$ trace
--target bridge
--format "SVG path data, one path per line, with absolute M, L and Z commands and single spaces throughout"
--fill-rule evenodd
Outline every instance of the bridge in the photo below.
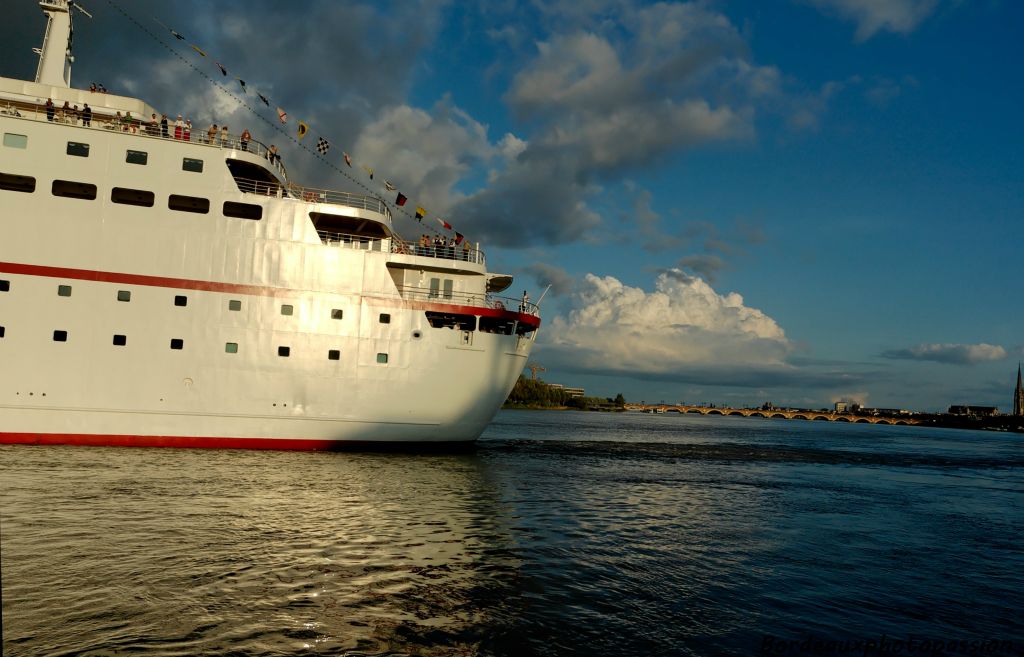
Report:
M 660 413 L 676 412 L 681 414 L 688 413 L 711 415 L 795 419 L 814 421 L 826 421 L 891 425 L 916 425 L 921 423 L 918 419 L 909 417 L 867 416 L 829 411 L 817 411 L 802 409 L 758 409 L 661 404 L 627 404 L 623 407 L 627 410 Z

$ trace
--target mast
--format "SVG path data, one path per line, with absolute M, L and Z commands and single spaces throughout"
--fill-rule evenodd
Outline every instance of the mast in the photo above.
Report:
M 70 87 L 71 64 L 73 63 L 72 46 L 73 31 L 71 9 L 76 8 L 88 15 L 85 11 L 72 0 L 40 0 L 39 5 L 47 16 L 47 25 L 42 46 L 35 81 L 39 83 L 59 87 Z

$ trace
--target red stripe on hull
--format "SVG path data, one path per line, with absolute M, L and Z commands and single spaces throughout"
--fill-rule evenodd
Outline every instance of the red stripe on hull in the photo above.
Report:
M 82 434 L 15 433 L 0 433 L 0 444 L 110 446 L 129 447 L 207 448 L 224 449 L 283 450 L 315 451 L 378 450 L 425 451 L 466 449 L 472 446 L 473 442 L 408 442 L 344 441 L 324 440 L 180 436 Z
M 53 278 L 59 278 L 177 289 L 186 289 L 257 296 L 282 297 L 296 296 L 303 291 L 282 288 L 248 285 L 123 273 L 4 262 L 0 262 L 0 273 L 6 273 Z M 421 310 L 431 310 L 440 312 L 474 314 L 516 320 L 536 328 L 540 327 L 540 318 L 534 315 L 492 308 L 411 301 L 402 301 L 405 307 Z M 394 300 L 363 298 L 378 305 L 393 305 Z

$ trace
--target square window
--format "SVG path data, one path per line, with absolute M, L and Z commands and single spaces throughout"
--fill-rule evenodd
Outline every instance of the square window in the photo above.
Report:
M 3 146 L 8 147 L 24 149 L 27 148 L 27 136 L 13 133 L 4 133 L 3 138 Z
M 286 346 L 278 346 L 278 355 L 281 357 L 290 357 L 290 347 Z
M 231 311 L 240 311 L 242 305 L 240 300 L 229 300 L 228 309 Z
M 5 334 L 5 327 L 1 325 L 0 326 L 0 338 L 3 338 Z
M 130 302 L 131 298 L 131 291 L 125 290 L 119 290 L 117 293 L 117 300 L 120 302 Z
M 203 161 L 201 160 L 189 158 L 183 158 L 183 162 L 182 169 L 185 171 L 196 172 L 201 173 L 203 170 Z
M 391 318 L 390 314 L 386 313 L 381 313 L 379 317 L 379 319 L 380 323 L 385 324 L 390 324 Z
M 113 345 L 118 346 L 126 346 L 126 336 L 124 335 L 115 334 L 113 337 Z
M 72 293 L 72 287 L 69 285 L 58 285 L 58 296 L 66 297 L 70 297 Z
M 332 309 L 331 314 L 331 318 L 335 320 L 341 320 L 343 317 L 343 309 Z
M 67 144 L 67 154 L 70 155 L 82 157 L 89 157 L 89 144 L 69 141 Z
M 328 355 L 328 360 L 336 360 L 334 361 L 340 360 L 340 350 L 332 349 L 334 350 L 329 350 Z
M 57 342 L 66 342 L 68 337 L 67 331 L 63 330 L 55 330 L 53 333 L 53 340 Z
M 377 363 L 382 364 L 388 364 L 388 353 L 378 353 L 376 357 Z
M 183 350 L 183 339 L 176 338 L 171 340 L 170 345 L 171 350 Z
M 225 352 L 233 354 L 238 352 L 238 343 L 227 342 L 225 346 Z
M 148 153 L 140 151 L 127 150 L 126 155 L 126 162 L 139 165 L 146 165 L 148 162 Z
M 187 297 L 183 295 L 176 295 L 174 299 L 174 305 L 181 307 L 187 306 Z
M 10 288 L 10 282 L 7 280 L 0 280 L 0 292 L 8 292 Z
M 293 314 L 293 306 L 291 305 L 285 304 L 281 306 L 281 314 L 289 316 Z

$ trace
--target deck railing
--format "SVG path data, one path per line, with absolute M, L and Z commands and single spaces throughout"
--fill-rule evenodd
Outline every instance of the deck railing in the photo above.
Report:
M 455 291 L 449 292 L 442 290 L 408 286 L 403 286 L 400 290 L 400 294 L 404 299 L 446 303 L 454 305 L 491 308 L 499 310 L 515 311 L 530 315 L 539 316 L 539 309 L 537 305 L 529 302 L 523 302 L 518 299 L 490 294 L 484 294 L 460 292 Z
M 66 111 L 61 107 L 55 106 L 51 120 L 45 107 L 30 103 L 7 101 L 0 104 L 0 114 L 40 121 L 73 125 L 89 129 L 101 129 L 125 132 L 144 137 L 179 141 L 247 152 L 263 158 L 287 180 L 287 171 L 280 158 L 270 159 L 270 148 L 265 144 L 253 138 L 243 144 L 240 134 L 223 134 L 219 129 L 213 137 L 209 134 L 208 129 L 195 126 L 189 131 L 177 129 L 173 121 L 169 120 L 167 137 L 163 135 L 162 125 L 158 122 L 154 125 L 150 119 L 126 116 L 111 116 L 99 113 L 94 109 L 89 125 L 85 125 L 81 109 Z
M 318 235 L 324 245 L 362 250 L 381 251 L 401 255 L 410 255 L 468 262 L 485 266 L 485 257 L 483 251 L 475 248 L 463 250 L 459 247 L 422 248 L 393 234 L 390 238 L 376 238 L 360 235 L 322 230 L 317 230 Z

